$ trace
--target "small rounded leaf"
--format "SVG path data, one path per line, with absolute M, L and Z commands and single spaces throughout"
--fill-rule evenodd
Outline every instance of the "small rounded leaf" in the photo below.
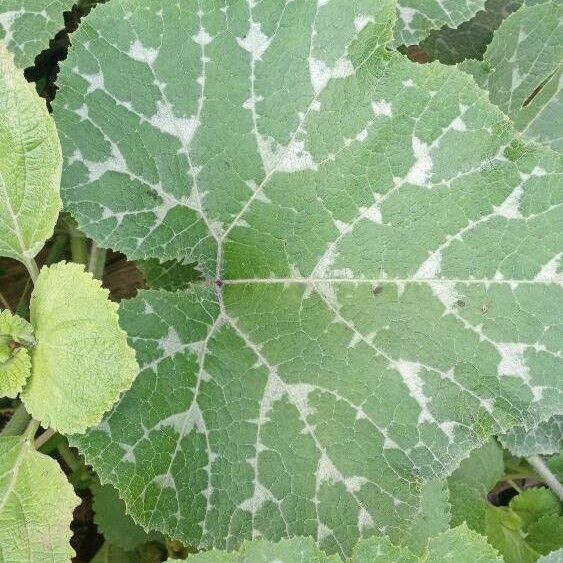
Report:
M 1 437 L 0 442 L 0 562 L 27 563 L 67 563 L 74 554 L 70 545 L 72 513 L 79 501 L 67 479 L 55 460 L 36 451 L 30 443 L 20 437 Z
M 130 387 L 138 371 L 134 351 L 128 346 L 125 332 L 118 326 L 117 305 L 108 300 L 108 291 L 102 288 L 100 282 L 84 271 L 82 265 L 62 262 L 41 270 L 31 298 L 31 322 L 34 327 L 37 344 L 32 354 L 32 378 L 22 394 L 22 399 L 29 413 L 41 423 L 63 433 L 80 433 L 100 421 L 103 415 L 114 403 L 122 392 Z
M 32 326 L 22 318 L 11 314 L 9 310 L 2 310 L 0 314 L 0 396 L 14 398 L 20 393 L 31 372 L 31 363 L 29 352 L 26 347 L 34 343 Z

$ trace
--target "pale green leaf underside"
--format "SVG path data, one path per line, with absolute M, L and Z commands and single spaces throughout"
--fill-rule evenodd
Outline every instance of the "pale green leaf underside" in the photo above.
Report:
M 463 22 L 470 20 L 476 13 L 484 8 L 486 0 L 398 0 L 397 12 L 398 16 L 394 32 L 394 44 L 399 45 L 410 45 L 417 44 L 428 36 L 432 30 L 436 30 L 445 26 L 456 28 Z
M 562 93 L 563 77 L 562 73 L 563 45 L 560 38 L 563 32 L 563 3 L 558 0 L 550 2 L 529 3 L 518 10 L 504 21 L 495 33 L 492 41 L 484 55 L 485 64 L 491 71 L 484 86 L 488 87 L 491 101 L 499 106 L 513 120 L 516 127 L 525 138 L 537 141 L 559 151 L 563 151 L 563 110 Z
M 41 51 L 49 46 L 49 41 L 65 26 L 63 12 L 70 10 L 75 2 L 71 0 L 3 0 L 0 4 L 0 41 L 4 41 L 10 51 L 14 53 L 16 64 L 21 70 L 34 64 L 35 58 Z
M 0 442 L 0 563 L 67 563 L 74 554 L 74 550 L 70 547 L 72 513 L 79 501 L 67 479 L 56 461 L 34 450 L 32 446 L 21 437 L 1 437 Z
M 560 270 L 563 206 L 559 155 L 543 148 L 524 146 L 515 136 L 508 119 L 466 75 L 453 68 L 416 65 L 380 47 L 391 36 L 395 6 L 373 1 L 356 3 L 350 14 L 339 1 L 259 3 L 233 2 L 224 10 L 202 0 L 199 11 L 153 0 L 145 10 L 131 0 L 115 0 L 96 9 L 78 33 L 63 72 L 55 111 L 66 154 L 65 199 L 83 229 L 103 247 L 115 247 L 132 257 L 197 261 L 207 280 L 183 293 L 145 292 L 123 305 L 121 319 L 144 371 L 131 390 L 98 428 L 75 440 L 102 478 L 116 486 L 136 520 L 194 545 L 236 548 L 244 538 L 311 535 L 326 549 L 348 555 L 360 534 L 384 533 L 401 542 L 422 507 L 420 495 L 424 481 L 449 474 L 470 449 L 514 425 L 530 426 L 560 411 L 563 366 L 559 314 L 563 301 Z
M 117 305 L 107 300 L 108 292 L 79 264 L 61 262 L 41 270 L 32 294 L 30 308 L 32 324 L 35 330 L 36 345 L 32 355 L 32 375 L 22 394 L 22 399 L 29 413 L 46 427 L 51 427 L 63 433 L 74 433 L 83 432 L 90 426 L 99 423 L 103 415 L 115 402 L 121 393 L 129 388 L 138 371 L 134 351 L 127 345 L 126 336 L 118 324 Z
M 59 193 L 62 161 L 60 145 L 54 123 L 48 112 L 44 101 L 37 94 L 34 86 L 26 81 L 21 70 L 14 66 L 12 55 L 7 52 L 4 44 L 0 39 L 0 255 L 27 262 L 38 253 L 47 238 L 51 236 L 61 205 Z
M 528 431 L 521 427 L 515 427 L 505 434 L 500 436 L 501 443 L 514 455 L 522 457 L 526 457 L 534 455 L 550 455 L 560 452 L 563 441 L 563 417 L 559 416 L 555 416 L 547 421 L 542 422 Z
M 353 563 L 444 563 L 448 561 L 456 561 L 456 563 L 503 563 L 501 559 L 492 547 L 488 545 L 485 538 L 471 531 L 464 525 L 430 539 L 422 555 L 418 556 L 404 548 L 394 546 L 387 538 L 379 538 L 373 537 L 366 540 L 360 540 L 348 562 Z M 278 543 L 263 541 L 245 542 L 238 552 L 213 551 L 192 555 L 187 561 L 198 563 L 336 563 L 342 560 L 335 556 L 328 556 L 319 550 L 312 538 L 296 538 L 289 540 L 283 540 Z
M 32 326 L 24 319 L 13 314 L 8 310 L 1 310 L 0 315 L 0 397 L 15 398 L 22 389 L 31 372 L 31 362 L 28 350 L 25 348 L 34 342 Z
M 562 563 L 563 561 L 563 549 L 559 549 L 559 550 L 551 552 L 550 554 L 543 556 L 538 559 L 537 563 Z

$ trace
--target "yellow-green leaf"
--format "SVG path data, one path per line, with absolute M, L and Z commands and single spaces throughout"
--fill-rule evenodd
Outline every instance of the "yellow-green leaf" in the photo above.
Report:
M 118 326 L 117 305 L 107 300 L 108 292 L 89 274 L 84 272 L 82 265 L 62 262 L 42 269 L 35 286 L 31 300 L 31 321 L 34 327 L 37 343 L 32 356 L 32 376 L 21 397 L 29 413 L 43 424 L 64 433 L 80 433 L 100 421 L 104 413 L 115 403 L 121 392 L 128 389 L 136 376 L 138 370 L 134 351 L 128 346 L 125 332 Z
M 17 259 L 28 264 L 52 234 L 62 204 L 59 196 L 62 160 L 60 144 L 54 123 L 46 108 L 45 101 L 38 96 L 33 85 L 26 81 L 22 72 L 15 67 L 12 55 L 8 53 L 4 44 L 0 40 L 0 255 Z
M 70 525 L 73 511 L 79 501 L 62 470 L 54 460 L 34 450 L 30 442 L 20 437 L 2 437 L 0 441 L 0 563 L 68 563 L 74 554 L 69 542 L 71 537 Z
M 14 398 L 21 391 L 31 372 L 31 362 L 28 350 L 25 346 L 33 343 L 33 330 L 31 325 L 22 318 L 11 314 L 10 310 L 1 310 L 0 315 L 0 396 Z

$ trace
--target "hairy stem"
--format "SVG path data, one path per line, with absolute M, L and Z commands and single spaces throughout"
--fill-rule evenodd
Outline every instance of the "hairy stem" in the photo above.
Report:
M 95 244 L 97 243 L 92 243 L 88 268 L 88 271 L 92 273 L 95 278 L 101 280 L 103 277 L 105 265 L 106 257 L 106 249 L 100 248 Z
M 527 461 L 544 481 L 547 486 L 563 501 L 563 485 L 559 482 L 557 478 L 551 471 L 540 456 L 535 455 L 527 458 Z
M 39 269 L 36 262 L 34 258 L 27 258 L 27 256 L 24 260 L 24 265 L 25 265 L 34 284 L 35 284 L 36 281 L 39 274 Z
M 30 421 L 31 417 L 27 412 L 22 402 L 14 412 L 11 418 L 8 422 L 4 427 L 0 435 L 5 436 L 15 436 L 22 435 Z

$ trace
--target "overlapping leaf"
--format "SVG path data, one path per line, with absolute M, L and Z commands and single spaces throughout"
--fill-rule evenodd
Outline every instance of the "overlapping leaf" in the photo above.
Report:
M 559 416 L 555 416 L 547 421 L 544 421 L 527 431 L 521 427 L 516 427 L 500 437 L 501 443 L 514 455 L 522 457 L 526 457 L 536 455 L 547 455 L 559 453 L 563 442 L 563 417 Z
M 398 16 L 394 34 L 394 40 L 397 45 L 410 45 L 417 44 L 429 35 L 431 31 L 447 26 L 455 28 L 462 23 L 474 17 L 476 13 L 484 8 L 486 0 L 398 0 Z
M 144 543 L 162 538 L 159 533 L 147 533 L 126 514 L 125 505 L 118 495 L 117 491 L 110 485 L 101 485 L 97 483 L 91 487 L 93 498 L 94 521 L 105 540 L 113 546 L 126 551 L 132 551 Z
M 238 0 L 225 7 L 201 0 L 199 9 L 152 0 L 141 8 L 131 0 L 114 0 L 98 8 L 78 33 L 63 71 L 55 111 L 66 154 L 64 197 L 83 230 L 104 247 L 115 247 L 132 257 L 195 261 L 206 279 L 182 293 L 144 292 L 123 306 L 120 317 L 144 370 L 132 388 L 99 427 L 74 440 L 102 477 L 117 488 L 138 522 L 195 546 L 237 548 L 243 539 L 311 535 L 327 550 L 349 555 L 359 536 L 376 532 L 399 542 L 424 510 L 421 495 L 427 481 L 450 473 L 470 450 L 514 425 L 530 426 L 560 411 L 563 362 L 558 314 L 563 298 L 558 264 L 563 250 L 559 226 L 563 220 L 560 157 L 548 149 L 522 144 L 506 117 L 466 75 L 453 68 L 415 65 L 383 48 L 394 28 L 394 3 L 363 2 L 344 12 L 340 2 L 255 3 Z
M 0 256 L 6 256 L 28 263 L 41 249 L 46 239 L 51 236 L 61 205 L 59 194 L 62 162 L 60 145 L 54 123 L 42 99 L 38 96 L 33 86 L 26 81 L 22 72 L 14 66 L 12 55 L 7 52 L 4 44 L 0 40 Z
M 481 76 L 476 78 L 490 91 L 490 99 L 508 114 L 525 138 L 535 140 L 561 152 L 563 148 L 561 133 L 563 126 L 561 92 L 563 82 L 562 73 L 563 46 L 560 39 L 563 29 L 563 4 L 560 0 L 552 1 L 527 2 L 527 3 L 504 21 L 495 33 L 493 40 L 485 53 L 483 65 L 473 65 L 464 69 L 483 74 L 483 66 L 486 80 Z
M 405 548 L 396 547 L 386 538 L 372 538 L 359 541 L 348 563 L 443 563 L 454 559 L 458 563 L 501 563 L 502 559 L 498 555 L 482 536 L 472 532 L 464 525 L 430 539 L 422 555 L 417 556 Z M 283 540 L 278 543 L 263 541 L 246 542 L 238 552 L 229 552 L 213 551 L 190 556 L 186 561 L 202 563 L 266 563 L 270 562 L 297 563 L 337 563 L 342 560 L 335 556 L 328 556 L 318 549 L 310 538 L 295 538 L 291 540 Z
M 504 19 L 522 5 L 523 0 L 487 0 L 484 10 L 479 11 L 475 16 L 456 27 L 449 26 L 432 32 L 421 43 L 421 47 L 432 59 L 436 59 L 445 64 L 454 64 L 469 59 L 481 59 L 488 45 L 492 40 L 494 31 L 498 28 Z
M 35 58 L 41 51 L 49 46 L 49 40 L 53 38 L 57 32 L 64 28 L 63 12 L 71 9 L 75 1 L 71 0 L 51 0 L 47 2 L 43 0 L 2 0 L 0 7 L 0 40 L 4 42 L 9 50 L 14 53 L 16 65 L 21 69 L 33 65 Z
M 138 371 L 134 351 L 127 345 L 126 336 L 118 325 L 117 305 L 107 299 L 108 291 L 100 287 L 100 282 L 84 271 L 84 267 L 78 264 L 61 262 L 41 270 L 32 294 L 30 307 L 32 324 L 35 330 L 36 343 L 32 357 L 32 375 L 21 396 L 28 412 L 43 424 L 64 433 L 84 432 L 89 426 L 99 423 L 103 415 L 115 402 L 121 393 L 129 388 Z
M 454 526 L 459 525 L 464 522 L 472 529 L 482 534 L 486 533 L 485 522 L 485 514 L 490 505 L 487 497 L 488 493 L 501 478 L 504 474 L 503 451 L 496 441 L 492 440 L 473 452 L 468 459 L 464 460 L 452 475 L 448 478 L 449 496 L 452 517 L 450 522 Z
M 11 314 L 10 310 L 1 310 L 0 315 L 0 397 L 6 397 L 15 398 L 22 389 L 31 372 L 31 361 L 27 347 L 34 343 L 32 326 L 22 318 Z
M 0 561 L 8 563 L 43 563 L 47 561 L 55 563 L 67 563 L 74 554 L 70 545 L 72 513 L 79 501 L 67 479 L 56 461 L 34 450 L 32 445 L 21 437 L 1 437 L 0 442 Z

